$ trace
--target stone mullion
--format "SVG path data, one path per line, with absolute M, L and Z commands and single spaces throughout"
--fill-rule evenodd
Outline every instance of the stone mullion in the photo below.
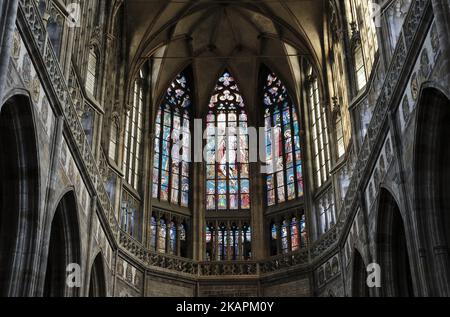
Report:
M 219 237 L 220 233 L 218 221 L 214 221 L 214 230 L 216 234 L 215 233 L 216 238 L 214 242 L 215 243 L 215 247 L 213 251 L 214 255 L 214 260 L 219 260 L 220 258 L 219 241 Z
M 238 254 L 237 259 L 239 260 L 243 260 L 243 255 L 244 253 L 242 241 L 243 236 L 241 235 L 243 234 L 242 227 L 242 221 L 240 221 L 239 220 L 237 229 L 238 247 Z
M 287 221 L 287 228 L 286 226 L 287 232 L 287 238 L 288 248 L 288 252 L 291 252 L 292 250 L 291 232 L 291 219 L 288 218 Z
M 229 259 L 229 225 L 228 220 L 225 224 L 225 228 L 224 235 L 223 244 L 224 256 L 222 260 L 224 261 L 228 261 Z
M 277 254 L 281 254 L 283 252 L 282 245 L 282 219 L 278 218 L 275 221 L 276 225 L 277 235 Z

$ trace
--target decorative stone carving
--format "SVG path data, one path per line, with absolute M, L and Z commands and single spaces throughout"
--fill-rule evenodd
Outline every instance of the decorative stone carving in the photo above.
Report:
M 436 23 L 433 23 L 431 31 L 431 44 L 433 52 L 436 55 L 439 50 L 440 46 L 440 42 L 439 35 L 437 29 Z
M 38 77 L 36 75 L 31 84 L 31 96 L 32 100 L 36 105 L 39 101 L 39 100 L 41 89 L 40 81 Z
M 417 76 L 417 74 L 416 72 L 412 74 L 411 81 L 411 94 L 415 102 L 416 101 L 417 101 L 418 96 L 419 92 L 419 84 Z
M 409 120 L 410 112 L 409 101 L 407 96 L 405 96 L 402 103 L 402 107 L 403 117 L 405 124 L 406 125 L 407 124 Z
M 42 101 L 41 108 L 41 119 L 44 125 L 44 127 L 45 129 L 48 121 L 48 116 L 49 106 L 48 99 L 45 95 Z
M 428 49 L 424 48 L 421 54 L 420 63 L 420 80 L 421 82 L 426 80 L 430 74 L 431 70 L 430 61 L 427 50 Z
M 22 44 L 21 46 L 21 40 L 20 33 L 16 30 L 14 33 L 13 39 L 13 43 L 12 56 L 16 63 L 20 56 Z
M 28 54 L 29 53 L 26 53 L 23 60 L 22 69 L 22 77 L 25 84 L 26 85 L 28 86 L 30 84 L 31 80 L 31 70 L 32 66 L 31 64 L 31 60 Z

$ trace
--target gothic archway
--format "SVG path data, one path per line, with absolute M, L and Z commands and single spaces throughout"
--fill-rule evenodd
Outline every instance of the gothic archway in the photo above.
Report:
M 407 297 L 414 296 L 413 286 L 409 256 L 404 223 L 398 206 L 393 196 L 385 189 L 381 189 L 380 194 L 378 219 L 377 234 L 377 255 L 378 262 L 381 268 L 381 284 L 380 295 L 394 297 Z
M 369 297 L 369 290 L 367 286 L 366 280 L 367 274 L 366 270 L 366 266 L 362 257 L 358 250 L 355 249 L 354 253 L 353 262 L 352 290 L 352 297 Z
M 89 297 L 106 297 L 106 286 L 104 266 L 103 258 L 101 253 L 98 253 L 93 263 L 91 270 L 89 288 Z
M 440 296 L 450 296 L 450 196 L 448 191 L 450 179 L 450 148 L 447 143 L 450 138 L 450 99 L 439 90 L 435 88 L 424 88 L 421 93 L 420 99 L 418 103 L 418 109 L 416 133 L 414 143 L 414 180 L 415 212 L 422 245 L 427 252 L 426 263 L 428 273 L 425 277 L 427 281 L 429 295 Z
M 44 288 L 43 295 L 47 297 L 72 297 L 80 295 L 80 287 L 71 287 L 66 282 L 69 273 L 65 270 L 70 263 L 81 265 L 80 256 L 80 242 L 78 220 L 75 195 L 72 191 L 65 194 L 59 203 L 52 221 L 50 232 L 50 237 Z M 81 281 L 81 275 L 78 280 Z
M 30 294 L 33 271 L 29 266 L 32 261 L 33 251 L 37 241 L 35 233 L 37 229 L 38 219 L 39 188 L 38 184 L 39 174 L 38 155 L 32 111 L 29 99 L 24 96 L 14 96 L 7 101 L 1 109 L 0 118 L 0 147 L 2 154 L 0 158 L 0 295 L 7 296 L 25 296 Z

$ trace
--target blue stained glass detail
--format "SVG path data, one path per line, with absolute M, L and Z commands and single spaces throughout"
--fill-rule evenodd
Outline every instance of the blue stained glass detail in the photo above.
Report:
M 267 204 L 270 206 L 303 196 L 303 184 L 301 162 L 300 123 L 296 111 L 296 107 L 293 102 L 280 78 L 273 73 L 269 73 L 266 78 L 266 83 L 264 87 L 264 95 L 263 100 L 265 107 L 266 155 L 266 161 L 269 166 L 266 180 L 267 192 Z M 269 132 L 273 130 L 273 135 Z M 274 173 L 278 173 L 276 178 Z
M 206 174 L 207 190 L 206 205 L 208 210 L 233 210 L 250 208 L 248 172 L 249 150 L 248 138 L 246 134 L 248 127 L 247 121 L 248 119 L 244 109 L 244 102 L 235 80 L 229 72 L 225 71 L 219 79 L 209 103 L 209 112 L 206 118 L 207 138 L 206 142 L 207 156 Z M 241 183 L 241 179 L 247 179 L 247 182 Z M 242 192 L 242 184 L 246 185 Z M 233 128 L 228 131 L 227 135 L 227 128 Z M 238 138 L 238 126 L 240 134 Z
M 188 207 L 189 186 L 189 182 L 187 178 L 183 177 L 181 183 L 181 196 L 180 193 L 180 184 L 179 175 L 181 171 L 183 176 L 189 176 L 190 140 L 190 115 L 192 103 L 191 90 L 186 74 L 180 73 L 168 87 L 161 105 L 157 112 L 155 128 L 154 157 L 154 175 L 158 175 L 161 168 L 161 181 L 153 181 L 152 197 L 167 201 L 169 196 L 171 197 L 170 202 L 174 204 L 178 204 L 184 207 Z M 169 187 L 169 179 L 172 174 L 172 180 Z

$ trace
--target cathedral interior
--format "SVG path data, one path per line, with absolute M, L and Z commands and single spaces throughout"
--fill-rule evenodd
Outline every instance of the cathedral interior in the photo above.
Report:
M 450 3 L 446 0 L 0 0 L 0 296 L 8 297 L 415 297 L 450 296 L 450 147 L 450 83 Z

